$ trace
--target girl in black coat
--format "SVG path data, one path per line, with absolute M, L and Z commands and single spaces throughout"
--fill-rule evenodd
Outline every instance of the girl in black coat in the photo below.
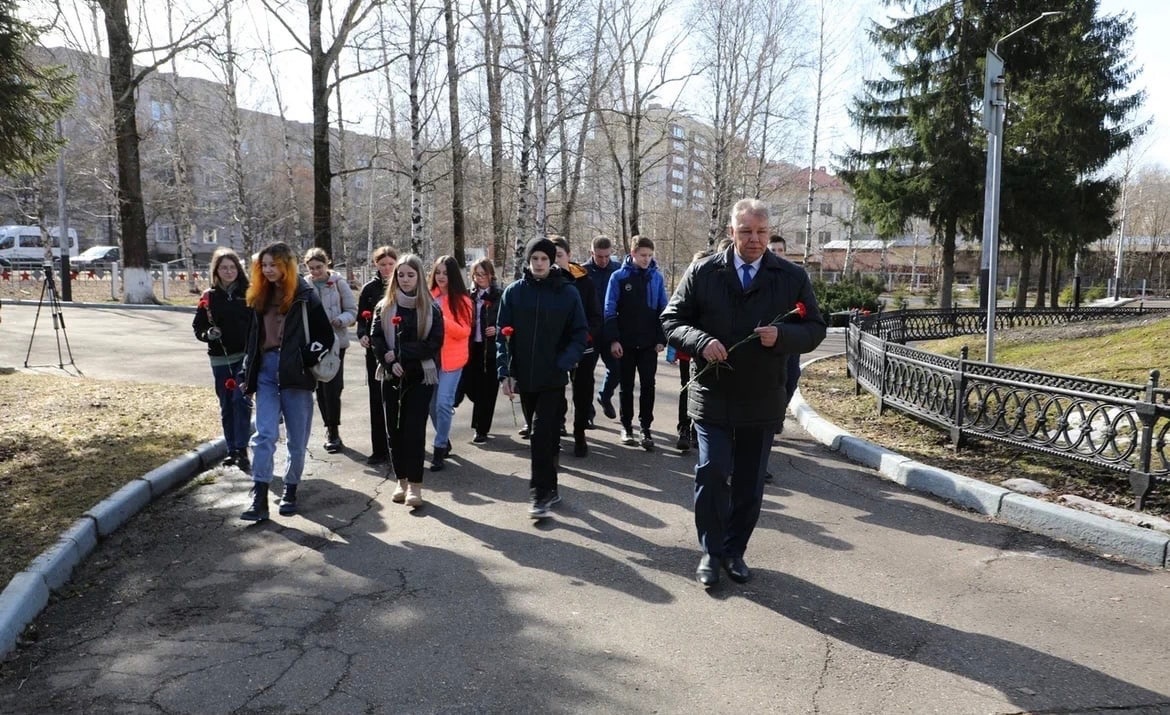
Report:
M 421 488 L 424 462 L 426 429 L 431 399 L 438 381 L 440 351 L 443 343 L 444 325 L 441 311 L 428 290 L 422 286 L 423 271 L 421 259 L 410 253 L 399 260 L 385 297 L 378 305 L 372 320 L 371 342 L 379 359 L 379 370 L 392 465 L 399 483 L 392 496 L 392 501 L 416 507 L 423 505 Z
M 473 322 L 468 363 L 463 370 L 459 392 L 474 403 L 471 426 L 474 433 L 473 442 L 477 444 L 485 443 L 492 426 L 493 417 L 499 392 L 496 365 L 496 321 L 501 293 L 497 285 L 493 262 L 486 257 L 473 262 L 470 270 L 473 304 Z
M 398 252 L 390 246 L 382 246 L 374 250 L 371 259 L 378 273 L 362 287 L 358 299 L 357 337 L 365 353 L 365 359 L 371 428 L 371 452 L 366 461 L 368 465 L 381 465 L 389 462 L 387 431 L 382 400 L 381 386 L 375 375 L 380 361 L 373 348 L 371 337 L 374 313 L 378 304 L 385 296 L 398 259 Z
M 221 421 L 227 448 L 226 466 L 237 466 L 247 474 L 250 470 L 247 447 L 251 431 L 251 404 L 244 392 L 243 365 L 251 313 L 245 301 L 245 294 L 249 284 L 238 255 L 230 248 L 222 247 L 213 252 L 210 269 L 212 288 L 204 292 L 198 304 L 192 326 L 196 339 L 208 344 L 208 353 L 220 407 Z

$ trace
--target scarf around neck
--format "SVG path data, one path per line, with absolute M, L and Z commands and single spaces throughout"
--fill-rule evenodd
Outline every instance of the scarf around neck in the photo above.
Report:
M 410 309 L 415 309 L 418 326 L 418 337 L 421 341 L 430 333 L 432 314 L 428 311 L 427 315 L 422 315 L 417 309 L 417 296 L 410 296 L 397 289 L 394 299 L 382 313 L 382 326 L 388 349 L 397 353 L 397 331 L 393 321 L 399 307 Z M 438 383 L 438 368 L 433 358 L 428 358 L 421 361 L 423 372 L 423 384 L 433 385 Z

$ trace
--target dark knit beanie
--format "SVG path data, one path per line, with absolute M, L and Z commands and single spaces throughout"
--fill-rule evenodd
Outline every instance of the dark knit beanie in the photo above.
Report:
M 532 239 L 527 243 L 525 251 L 525 263 L 529 262 L 534 252 L 542 252 L 548 255 L 551 264 L 556 262 L 556 247 L 554 243 L 547 238 L 541 237 Z

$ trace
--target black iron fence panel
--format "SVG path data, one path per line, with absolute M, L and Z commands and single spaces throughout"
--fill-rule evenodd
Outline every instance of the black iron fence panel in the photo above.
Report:
M 859 393 L 863 388 L 876 396 L 879 411 L 889 406 L 949 431 L 957 448 L 969 437 L 993 441 L 1119 472 L 1129 478 L 1139 510 L 1154 482 L 1170 482 L 1170 389 L 1158 386 L 1159 374 L 1153 370 L 1146 385 L 1100 380 L 967 360 L 966 353 L 956 359 L 903 345 L 904 341 L 982 333 L 987 319 L 981 310 L 906 310 L 872 316 L 854 316 L 846 339 L 847 363 Z M 1032 327 L 1151 314 L 1170 314 L 1168 310 L 1087 308 L 1082 310 L 1046 309 L 1001 312 L 996 319 L 997 327 Z

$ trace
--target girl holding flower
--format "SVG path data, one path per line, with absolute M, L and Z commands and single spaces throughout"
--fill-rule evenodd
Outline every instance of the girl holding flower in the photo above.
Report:
M 231 248 L 221 247 L 213 253 L 211 261 L 211 287 L 200 299 L 192 324 L 195 338 L 208 344 L 208 353 L 219 403 L 222 426 L 227 448 L 226 466 L 237 466 L 246 473 L 250 470 L 247 446 L 251 430 L 251 404 L 241 388 L 246 342 L 252 315 L 244 299 L 249 284 L 238 255 Z
M 356 331 L 359 342 L 365 350 L 365 358 L 371 429 L 371 452 L 365 463 L 371 465 L 380 465 L 389 462 L 389 451 L 380 384 L 376 378 L 376 372 L 380 360 L 373 349 L 370 337 L 372 329 L 374 312 L 378 303 L 384 298 L 398 259 L 398 252 L 390 246 L 381 246 L 373 251 L 372 261 L 377 271 L 376 275 L 362 287 L 358 299 L 358 318 Z
M 452 256 L 445 255 L 438 258 L 433 265 L 429 278 L 430 293 L 443 313 L 444 333 L 439 379 L 430 407 L 430 416 L 435 430 L 431 471 L 439 471 L 443 469 L 446 457 L 451 454 L 450 431 L 454 413 L 454 405 L 462 371 L 468 360 L 473 308 L 471 299 L 463 280 L 458 263 Z
M 471 266 L 470 275 L 473 286 L 472 294 L 474 309 L 468 362 L 463 371 L 460 390 L 474 405 L 472 413 L 471 426 L 474 432 L 473 443 L 484 444 L 491 429 L 494 412 L 499 392 L 496 365 L 496 323 L 501 293 L 497 284 L 493 263 L 487 257 L 476 260 Z
M 358 309 L 353 293 L 348 283 L 342 275 L 331 269 L 331 261 L 323 249 L 315 247 L 306 252 L 304 262 L 309 271 L 310 279 L 325 310 L 340 346 L 341 367 L 332 380 L 318 382 L 316 392 L 317 404 L 327 431 L 327 437 L 323 448 L 330 453 L 340 452 L 343 446 L 339 433 L 341 403 L 341 395 L 344 385 L 344 363 L 345 351 L 349 344 L 348 329 L 356 321 Z
M 427 417 L 432 396 L 439 378 L 438 360 L 443 343 L 444 329 L 443 315 L 428 290 L 422 287 L 423 266 L 419 256 L 409 254 L 399 259 L 384 298 L 377 306 L 373 316 L 370 340 L 379 361 L 379 370 L 392 465 L 399 480 L 391 500 L 413 507 L 422 506 L 422 483 Z

